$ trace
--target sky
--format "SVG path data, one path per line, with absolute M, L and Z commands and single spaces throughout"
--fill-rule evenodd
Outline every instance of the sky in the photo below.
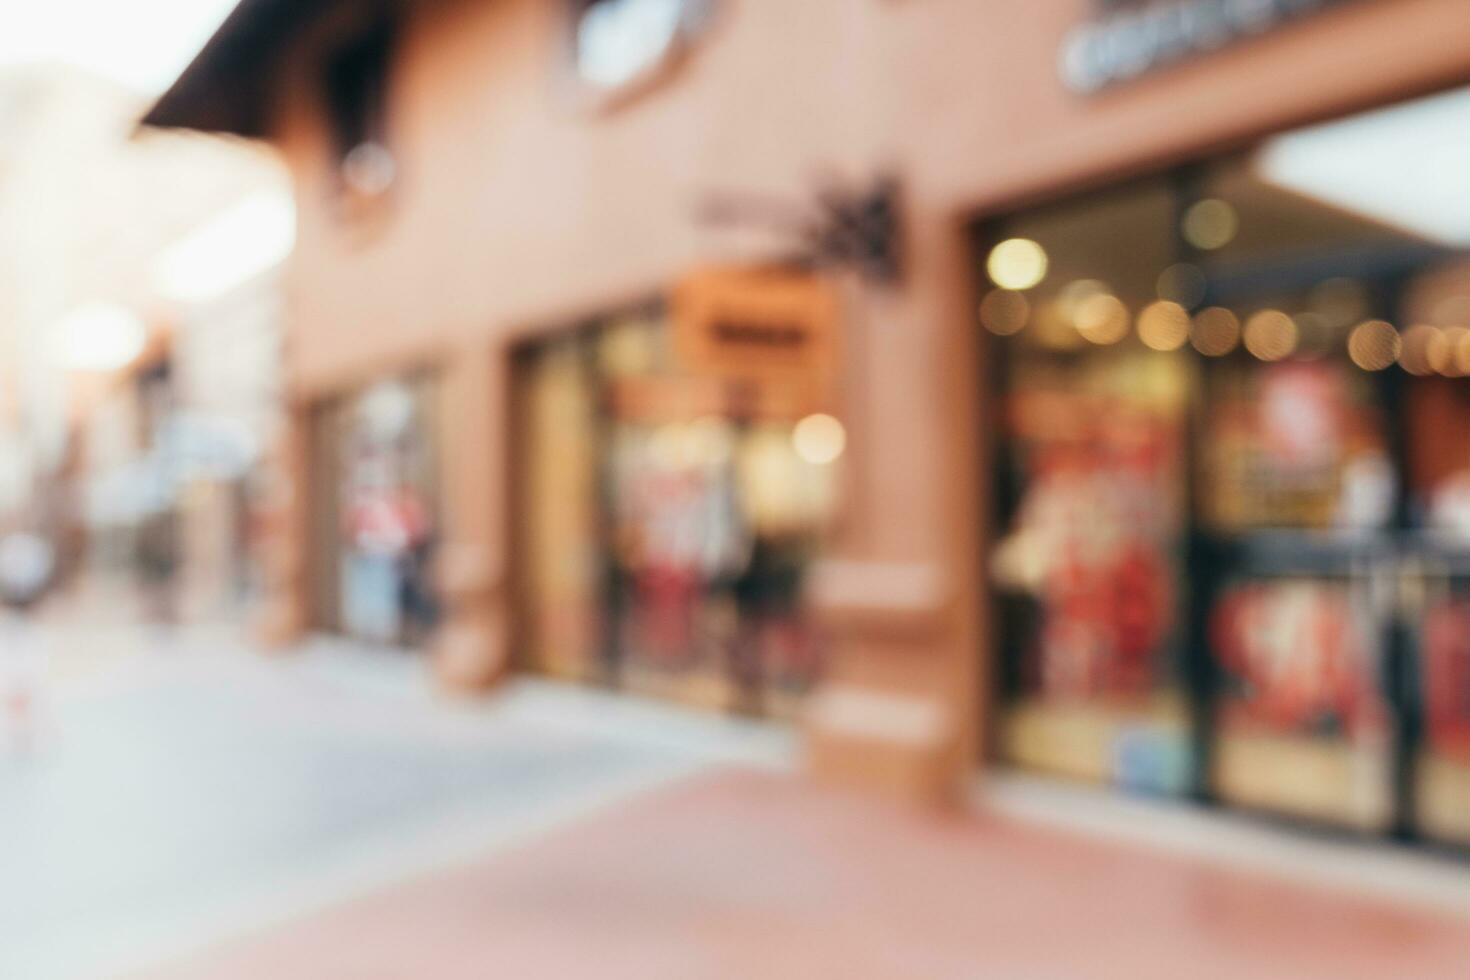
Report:
M 60 61 L 112 79 L 145 94 L 159 94 L 172 83 L 230 11 L 238 0 L 0 0 L 0 69 L 33 63 Z

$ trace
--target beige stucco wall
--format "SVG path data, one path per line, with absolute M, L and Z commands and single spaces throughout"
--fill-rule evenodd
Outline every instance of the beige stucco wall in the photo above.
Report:
M 979 581 L 985 435 L 964 221 L 980 212 L 1234 141 L 1265 130 L 1470 76 L 1470 21 L 1463 0 L 1366 0 L 1185 66 L 1086 99 L 1065 91 L 1054 68 L 1061 38 L 1090 5 L 1080 0 L 724 0 L 715 30 L 665 83 L 615 111 L 588 115 L 566 99 L 561 4 L 545 0 L 426 0 L 413 9 L 393 100 L 391 140 L 403 172 L 389 215 L 371 234 L 340 226 L 327 207 L 328 164 L 315 106 L 303 96 L 289 104 L 280 131 L 299 184 L 302 226 L 292 275 L 290 377 L 302 400 L 414 359 L 465 348 L 492 364 L 513 338 L 651 294 L 696 264 L 781 249 L 787 242 L 755 233 L 700 226 L 695 210 L 710 191 L 770 192 L 801 202 L 824 173 L 864 178 L 885 167 L 903 176 L 909 197 L 910 271 L 901 290 L 875 292 L 848 282 L 851 315 L 846 412 L 855 442 L 847 460 L 854 509 L 818 591 L 843 638 L 830 688 L 907 693 L 938 710 L 943 747 L 924 750 L 951 777 L 975 751 L 984 631 Z M 464 536 L 483 568 L 505 566 L 503 437 L 473 435 L 484 461 L 460 464 L 461 498 L 489 501 Z M 821 768 L 909 790 L 926 785 L 915 755 L 849 751 L 863 732 L 812 739 Z M 485 371 L 469 403 L 497 404 L 495 372 Z
M 800 197 L 826 171 L 864 175 L 885 164 L 902 171 L 926 210 L 952 211 L 1214 142 L 1462 74 L 1470 63 L 1470 17 L 1456 0 L 1366 0 L 1186 66 L 1086 99 L 1065 91 L 1054 68 L 1061 37 L 1088 5 L 1081 0 L 1019 4 L 1006 0 L 726 0 L 714 32 L 670 82 L 614 112 L 595 116 L 577 111 L 564 96 L 560 3 L 549 0 L 421 0 L 410 24 L 392 108 L 393 142 L 403 174 L 394 216 L 369 241 L 336 225 L 325 206 L 327 166 L 312 107 L 303 98 L 287 123 L 285 138 L 296 156 L 303 209 L 298 273 L 313 285 L 298 296 L 297 376 L 310 385 L 344 370 L 343 338 L 352 337 L 352 359 L 365 363 L 434 340 L 554 319 L 657 287 L 691 263 L 750 245 L 749 238 L 698 226 L 695 205 L 708 191 L 751 190 Z

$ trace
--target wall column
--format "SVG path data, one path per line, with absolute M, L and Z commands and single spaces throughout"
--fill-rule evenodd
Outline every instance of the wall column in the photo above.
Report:
M 510 430 L 509 357 L 498 345 L 479 343 L 456 351 L 444 368 L 439 402 L 441 443 L 442 535 L 436 562 L 436 576 L 444 613 L 433 649 L 436 673 L 446 688 L 461 692 L 487 689 L 506 677 L 510 667 L 510 605 L 507 544 L 507 508 Z
M 819 779 L 918 802 L 943 805 L 957 800 L 979 754 L 981 631 L 980 375 L 970 302 L 969 251 L 963 225 L 938 208 L 926 215 L 917 203 L 910 216 L 908 276 L 900 289 L 851 284 L 844 373 L 844 416 L 850 431 L 847 511 L 812 579 L 810 601 L 829 631 L 833 644 L 824 681 L 809 704 L 806 724 L 809 764 Z
M 309 629 L 310 582 L 307 550 L 310 546 L 309 425 L 310 411 L 304 403 L 292 402 L 283 413 L 279 435 L 265 462 L 265 483 L 260 500 L 255 503 L 258 539 L 254 542 L 262 577 L 262 593 L 255 623 L 256 640 L 267 650 L 282 650 L 299 642 Z

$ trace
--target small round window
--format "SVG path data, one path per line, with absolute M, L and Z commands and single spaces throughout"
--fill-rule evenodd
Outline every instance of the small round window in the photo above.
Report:
M 619 89 L 647 78 L 663 65 L 696 30 L 704 18 L 710 0 L 581 0 L 576 5 L 572 42 L 575 71 L 584 83 L 602 90 Z

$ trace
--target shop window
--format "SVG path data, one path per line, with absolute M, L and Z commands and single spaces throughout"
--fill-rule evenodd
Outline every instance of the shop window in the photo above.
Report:
M 353 395 L 317 406 L 313 418 L 311 556 L 315 625 L 370 642 L 416 647 L 428 641 L 440 617 L 432 570 L 439 544 L 441 488 L 437 377 L 422 374 L 409 378 L 386 380 Z
M 329 57 L 324 72 L 325 105 L 338 187 L 344 194 L 363 199 L 375 199 L 386 193 L 396 177 L 396 164 L 387 144 L 388 110 L 391 71 L 397 31 L 395 21 L 384 17 L 361 31 Z
M 541 343 L 522 353 L 517 370 L 519 461 L 517 468 L 518 598 L 522 664 L 535 671 L 680 700 L 700 707 L 790 717 L 820 672 L 822 640 L 802 601 L 802 586 L 835 507 L 841 426 L 809 401 L 810 387 L 773 380 L 750 387 L 687 371 L 674 353 L 668 317 L 658 308 L 608 320 L 585 332 Z
M 1000 752 L 1015 764 L 1155 792 L 1177 793 L 1368 832 L 1398 831 L 1469 842 L 1470 692 L 1470 400 L 1470 222 L 1462 186 L 1470 145 L 1462 124 L 1470 90 L 1461 90 L 1270 138 L 1248 150 L 1040 207 L 986 225 L 977 255 L 985 290 L 978 318 L 989 335 L 998 392 L 997 546 L 989 564 L 1000 625 Z

